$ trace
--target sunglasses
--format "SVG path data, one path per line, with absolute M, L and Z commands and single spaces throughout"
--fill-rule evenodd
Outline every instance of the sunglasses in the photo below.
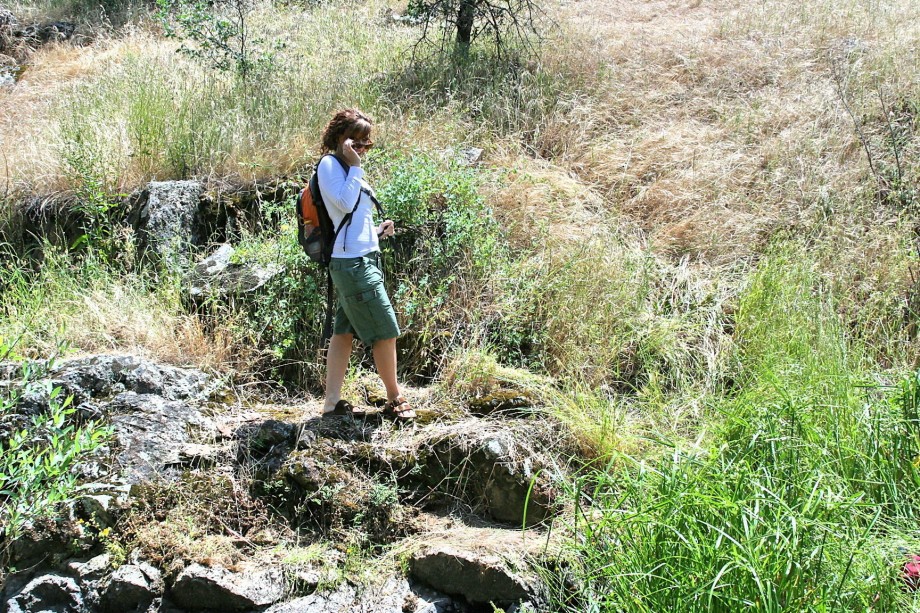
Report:
M 362 149 L 360 150 L 367 150 L 371 149 L 375 144 L 371 141 L 352 141 L 351 147 L 356 150 Z

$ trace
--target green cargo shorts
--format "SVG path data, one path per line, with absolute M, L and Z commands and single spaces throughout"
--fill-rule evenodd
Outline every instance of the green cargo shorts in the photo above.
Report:
M 383 277 L 379 262 L 380 252 L 373 252 L 361 257 L 349 258 L 332 258 L 329 268 L 338 299 L 333 334 L 355 334 L 365 345 L 370 346 L 378 340 L 397 338 L 400 333 L 394 310 L 384 288 Z

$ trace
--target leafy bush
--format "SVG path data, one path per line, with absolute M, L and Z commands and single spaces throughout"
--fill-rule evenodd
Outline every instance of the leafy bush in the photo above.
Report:
M 478 191 L 478 171 L 416 153 L 408 154 L 383 152 L 368 159 L 367 170 L 388 216 L 396 221 L 398 236 L 382 243 L 385 282 L 403 332 L 399 344 L 402 376 L 433 377 L 444 357 L 468 338 L 460 332 L 471 330 L 479 315 L 479 301 L 499 249 L 498 228 Z M 261 291 L 221 306 L 212 314 L 216 321 L 236 321 L 234 333 L 238 343 L 261 347 L 266 367 L 276 378 L 318 388 L 324 367 L 317 356 L 326 307 L 326 273 L 309 261 L 298 244 L 292 214 L 298 183 L 291 183 L 286 201 L 275 203 L 263 202 L 263 232 L 246 237 L 237 247 L 238 259 L 282 266 L 285 272 L 268 283 Z M 220 313 L 229 307 L 229 315 Z
M 7 538 L 14 537 L 26 522 L 40 515 L 51 512 L 57 504 L 71 497 L 77 484 L 79 463 L 97 450 L 109 436 L 109 429 L 96 422 L 76 423 L 70 396 L 62 399 L 60 388 L 52 388 L 49 382 L 45 391 L 50 401 L 49 412 L 31 416 L 27 423 L 20 423 L 13 411 L 18 401 L 18 393 L 8 393 L 0 398 L 0 418 L 11 430 L 7 436 L 0 438 L 0 520 Z M 28 386 L 37 373 L 28 366 L 23 369 L 23 382 Z
M 210 2 L 178 0 L 156 0 L 159 10 L 158 17 L 168 37 L 182 40 L 180 51 L 212 68 L 223 71 L 233 71 L 245 80 L 259 67 L 269 67 L 272 61 L 272 53 L 265 49 L 266 40 L 254 34 L 250 15 L 254 4 L 248 0 L 222 0 L 218 2 Z M 191 42 L 193 46 L 188 46 L 185 42 Z
M 499 228 L 488 205 L 478 191 L 483 178 L 478 170 L 461 166 L 455 161 L 440 161 L 420 152 L 407 153 L 390 153 L 372 157 L 368 165 L 371 172 L 378 170 L 382 173 L 377 191 L 389 217 L 394 219 L 399 229 L 396 237 L 384 246 L 384 263 L 390 295 L 396 308 L 403 333 L 400 345 L 404 371 L 427 378 L 435 375 L 442 362 L 455 348 L 464 346 L 478 335 L 477 329 L 487 303 L 490 277 L 505 257 Z

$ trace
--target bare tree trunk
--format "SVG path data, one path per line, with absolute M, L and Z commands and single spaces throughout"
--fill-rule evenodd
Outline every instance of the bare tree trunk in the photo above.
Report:
M 460 0 L 459 10 L 457 20 L 457 43 L 464 47 L 469 47 L 471 40 L 475 11 L 475 5 L 477 0 Z

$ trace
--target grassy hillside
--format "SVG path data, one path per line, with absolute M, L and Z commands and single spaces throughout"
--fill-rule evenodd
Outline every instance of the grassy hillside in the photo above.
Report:
M 558 611 L 915 610 L 911 595 L 901 593 L 899 547 L 917 550 L 917 372 L 920 358 L 920 4 L 903 0 L 699 2 L 585 0 L 546 3 L 532 51 L 501 58 L 482 40 L 463 57 L 412 51 L 421 30 L 391 15 L 405 13 L 405 3 L 373 0 L 351 5 L 330 2 L 259 3 L 248 19 L 273 59 L 246 80 L 176 52 L 181 42 L 165 37 L 149 5 L 112 5 L 102 21 L 96 5 L 26 2 L 9 6 L 21 18 L 68 17 L 81 20 L 82 41 L 38 48 L 16 87 L 0 88 L 0 172 L 6 228 L 16 225 L 21 205 L 34 195 L 80 207 L 100 223 L 78 250 L 47 250 L 40 267 L 13 252 L 4 255 L 0 337 L 16 356 L 45 356 L 63 343 L 76 352 L 126 348 L 177 364 L 201 366 L 240 381 L 275 380 L 316 391 L 321 373 L 312 359 L 322 304 L 310 299 L 318 278 L 306 272 L 285 202 L 265 205 L 259 232 L 246 232 L 239 244 L 243 258 L 281 263 L 292 273 L 251 302 L 190 311 L 180 275 L 153 277 L 135 264 L 129 236 L 104 225 L 120 196 L 154 180 L 197 178 L 217 193 L 265 179 L 300 180 L 317 156 L 318 135 L 334 109 L 355 104 L 374 117 L 377 147 L 367 161 L 368 174 L 396 221 L 411 232 L 411 248 L 387 251 L 390 283 L 402 326 L 402 377 L 431 383 L 458 400 L 502 384 L 528 389 L 569 426 L 582 445 L 584 480 L 572 485 L 578 531 L 573 581 L 559 586 Z M 480 166 L 457 165 L 454 153 L 470 145 L 486 150 Z

